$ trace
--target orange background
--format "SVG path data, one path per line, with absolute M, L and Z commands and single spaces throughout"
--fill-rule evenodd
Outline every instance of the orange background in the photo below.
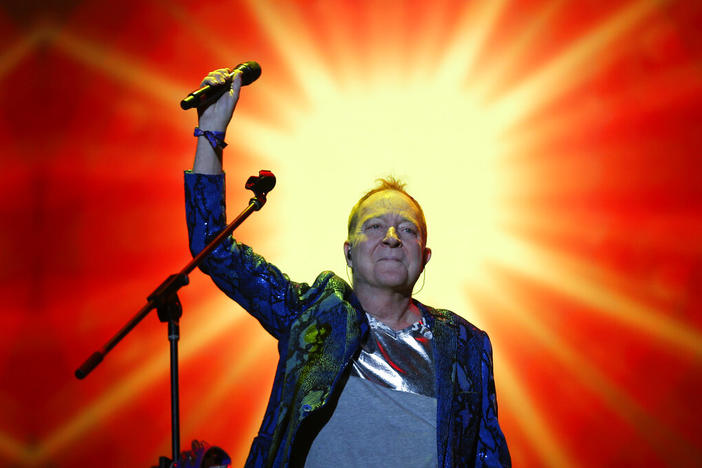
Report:
M 702 457 L 702 301 L 699 293 L 702 283 L 702 7 L 691 1 L 568 1 L 434 2 L 179 2 L 56 1 L 0 8 L 0 83 L 4 92 L 0 130 L 3 171 L 1 219 L 0 460 L 1 466 L 149 466 L 170 452 L 167 338 L 165 328 L 151 315 L 84 381 L 74 379 L 73 370 L 130 318 L 160 281 L 189 260 L 183 210 L 182 170 L 192 164 L 194 113 L 181 111 L 177 105 L 209 69 L 254 59 L 263 65 L 263 77 L 243 92 L 237 113 L 241 124 L 228 135 L 228 197 L 230 217 L 245 205 L 244 180 L 261 169 L 310 164 L 310 179 L 280 177 L 280 195 L 273 193 L 266 208 L 241 228 L 239 236 L 275 262 L 291 249 L 277 240 L 298 231 L 293 241 L 304 251 L 315 250 L 314 220 L 296 225 L 297 213 L 314 212 L 314 176 L 341 181 L 355 163 L 293 143 L 301 117 L 353 93 L 389 92 L 412 77 L 418 89 L 460 93 L 477 88 L 482 105 L 499 117 L 502 151 L 491 160 L 509 182 L 500 184 L 498 231 L 514 241 L 495 244 L 474 266 L 478 275 L 438 268 L 427 272 L 427 303 L 446 307 L 439 284 L 451 277 L 451 291 L 471 305 L 456 311 L 488 331 L 493 340 L 500 418 L 516 466 L 698 466 Z M 264 409 L 277 356 L 274 342 L 197 271 L 181 295 L 185 311 L 181 324 L 181 416 L 183 448 L 195 437 L 222 446 L 241 466 Z M 451 196 L 427 212 L 430 231 L 446 217 L 460 235 L 483 220 L 462 210 L 474 187 L 466 183 L 463 197 Z M 478 151 L 470 152 L 471 140 L 446 146 L 466 148 L 466 156 L 439 162 L 436 155 L 403 154 L 406 163 L 470 172 Z M 342 216 L 373 180 L 343 191 Z M 414 168 L 411 189 L 442 192 L 439 181 L 425 182 Z M 459 253 L 470 245 L 436 242 L 434 252 Z M 318 271 L 344 263 L 325 255 L 311 264 Z M 394 167 L 371 167 L 379 175 L 408 167 L 400 158 Z M 275 136 L 285 154 L 271 154 Z M 339 223 L 339 252 L 344 233 Z

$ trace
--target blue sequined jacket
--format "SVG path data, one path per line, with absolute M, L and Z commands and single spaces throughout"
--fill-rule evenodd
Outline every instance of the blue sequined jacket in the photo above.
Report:
M 236 242 L 230 237 L 207 257 L 200 268 L 213 279 L 217 286 L 257 319 L 268 332 L 278 340 L 279 360 L 269 401 L 259 433 L 253 442 L 246 467 L 269 467 L 302 466 L 312 440 L 331 414 L 334 404 L 348 375 L 347 368 L 359 351 L 369 328 L 365 315 L 350 286 L 342 279 L 331 272 L 322 272 L 312 285 L 295 283 L 245 245 Z M 419 305 L 433 333 L 437 405 L 437 446 L 439 467 L 505 467 L 511 465 L 508 449 L 497 419 L 497 407 L 492 368 L 492 350 L 487 334 L 451 312 Z M 194 256 L 225 227 L 224 176 L 211 176 L 185 172 L 186 213 L 191 250 Z

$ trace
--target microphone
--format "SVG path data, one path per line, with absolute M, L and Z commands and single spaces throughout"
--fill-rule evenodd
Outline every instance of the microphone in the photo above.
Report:
M 228 76 L 225 83 L 217 85 L 206 85 L 197 90 L 192 92 L 184 99 L 180 103 L 182 109 L 185 110 L 211 102 L 219 98 L 222 94 L 228 90 L 232 79 L 237 74 L 241 74 L 242 86 L 249 85 L 260 77 L 261 73 L 261 67 L 256 61 L 247 61 L 236 66 Z

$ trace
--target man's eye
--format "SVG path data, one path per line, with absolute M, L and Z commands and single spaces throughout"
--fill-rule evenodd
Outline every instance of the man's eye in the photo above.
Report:
M 382 226 L 378 223 L 374 223 L 374 224 L 367 225 L 366 229 L 369 230 L 374 230 L 382 228 L 380 227 Z
M 409 234 L 416 235 L 417 233 L 417 231 L 414 227 L 410 226 L 403 226 L 405 227 L 401 227 L 401 231 L 402 231 Z

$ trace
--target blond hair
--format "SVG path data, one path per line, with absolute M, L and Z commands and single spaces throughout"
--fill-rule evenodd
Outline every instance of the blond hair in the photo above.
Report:
M 348 220 L 348 234 L 349 240 L 356 227 L 358 220 L 358 212 L 363 202 L 371 196 L 376 193 L 387 190 L 394 190 L 408 197 L 418 210 L 420 217 L 420 229 L 424 245 L 427 243 L 427 229 L 425 217 L 422 209 L 420 205 L 404 188 L 407 184 L 392 176 L 376 179 L 376 186 L 364 194 L 352 208 Z

